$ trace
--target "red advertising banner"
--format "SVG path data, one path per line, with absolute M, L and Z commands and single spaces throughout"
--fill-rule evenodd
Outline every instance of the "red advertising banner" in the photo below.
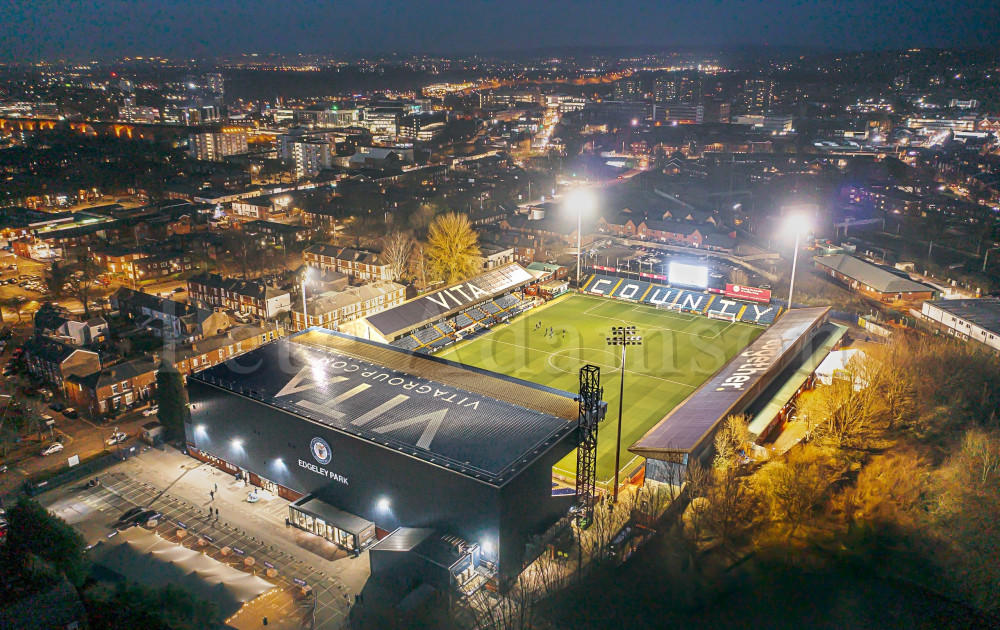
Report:
M 642 272 L 638 275 L 643 278 L 648 278 L 667 281 L 667 276 L 659 274 L 655 274 L 646 272 Z
M 593 265 L 592 268 L 595 269 L 605 271 L 613 271 L 611 272 L 617 271 L 616 268 L 612 267 L 601 266 L 597 265 Z
M 741 285 L 727 284 L 725 294 L 728 297 L 758 302 L 766 303 L 770 301 L 771 295 L 771 290 L 763 289 Z

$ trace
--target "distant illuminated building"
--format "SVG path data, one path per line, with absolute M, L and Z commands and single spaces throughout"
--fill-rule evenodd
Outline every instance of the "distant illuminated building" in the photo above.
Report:
M 248 153 L 248 135 L 245 129 L 238 128 L 228 128 L 218 131 L 211 131 L 189 135 L 189 154 L 193 159 L 207 161 L 223 161 L 226 156 Z

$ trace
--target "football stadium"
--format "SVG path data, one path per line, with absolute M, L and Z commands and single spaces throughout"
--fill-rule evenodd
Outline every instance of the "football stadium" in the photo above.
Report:
M 441 351 L 437 356 L 507 375 L 571 391 L 577 388 L 579 369 L 587 364 L 599 366 L 608 412 L 599 429 L 596 480 L 599 488 L 609 489 L 614 476 L 617 416 L 622 372 L 620 348 L 607 345 L 606 338 L 612 326 L 634 325 L 644 345 L 629 348 L 626 354 L 620 477 L 627 480 L 640 472 L 643 460 L 626 449 L 764 330 L 748 323 L 712 319 L 691 312 L 669 311 L 649 304 L 610 299 L 596 295 L 568 294 L 523 315 L 514 322 Z M 555 479 L 571 489 L 575 485 L 576 457 L 572 452 L 553 469 Z
M 810 386 L 819 363 L 839 344 L 847 328 L 830 323 L 828 308 L 802 308 L 782 313 L 763 289 L 728 286 L 725 291 L 698 289 L 704 269 L 661 283 L 594 274 L 576 291 L 515 263 L 431 292 L 344 327 L 350 334 L 314 328 L 273 342 L 187 378 L 191 413 L 185 428 L 188 454 L 289 500 L 289 525 L 314 533 L 353 553 L 370 550 L 372 573 L 422 565 L 444 584 L 469 585 L 496 575 L 514 576 L 539 553 L 579 497 L 612 490 L 617 455 L 620 481 L 678 483 L 693 460 L 708 464 L 715 430 L 730 413 L 747 413 L 751 432 L 762 441 L 792 413 L 797 394 Z M 599 367 L 607 412 L 593 442 L 593 389 L 584 389 L 581 367 Z M 609 343 L 612 326 L 634 326 L 642 344 L 623 348 Z M 585 455 L 587 475 L 576 475 L 577 453 Z M 620 449 L 616 437 L 619 402 L 623 413 Z

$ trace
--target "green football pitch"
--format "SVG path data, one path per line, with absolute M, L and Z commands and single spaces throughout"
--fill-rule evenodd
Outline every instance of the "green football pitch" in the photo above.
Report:
M 574 393 L 579 391 L 579 370 L 585 363 L 599 366 L 608 412 L 598 431 L 597 484 L 609 488 L 614 474 L 616 434 L 621 376 L 621 347 L 608 346 L 606 338 L 613 326 L 634 325 L 643 339 L 642 345 L 627 348 L 620 465 L 622 479 L 636 470 L 643 460 L 626 449 L 764 330 L 754 325 L 710 319 L 702 316 L 583 294 L 569 294 L 554 300 L 476 338 L 445 349 L 437 356 Z M 569 483 L 575 479 L 576 459 L 575 451 L 558 463 L 554 471 Z

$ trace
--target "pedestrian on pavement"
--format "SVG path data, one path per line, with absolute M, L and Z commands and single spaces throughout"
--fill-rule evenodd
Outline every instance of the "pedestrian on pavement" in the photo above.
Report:
M 217 493 L 218 487 L 217 483 L 216 482 L 214 485 L 214 491 L 216 491 Z
M 215 491 L 210 491 L 210 496 L 212 501 L 214 501 L 214 497 Z

